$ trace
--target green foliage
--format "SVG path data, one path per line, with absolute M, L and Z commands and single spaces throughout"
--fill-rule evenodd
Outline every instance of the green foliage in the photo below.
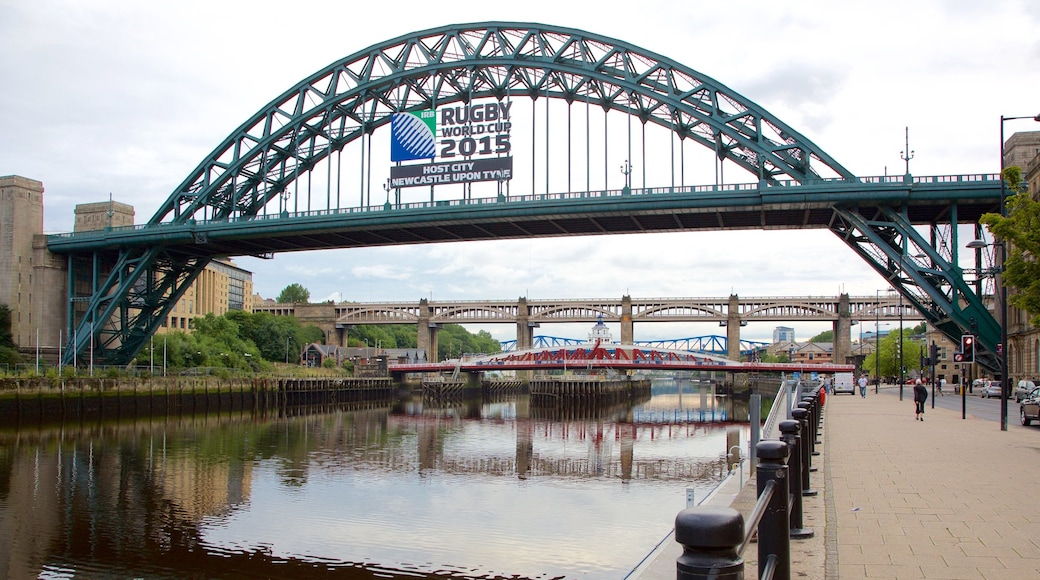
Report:
M 297 363 L 303 349 L 308 343 L 324 343 L 324 334 L 321 329 L 311 325 L 305 326 L 293 317 L 278 317 L 266 312 L 252 313 L 241 311 L 231 311 L 224 316 L 239 327 L 238 333 L 241 338 L 252 342 L 258 350 L 258 354 L 266 361 Z
M 331 357 L 323 359 L 321 367 L 329 369 L 336 368 L 337 366 L 335 358 Z
M 481 331 L 476 335 L 471 334 L 462 326 L 455 324 L 447 324 L 440 329 L 438 337 L 438 354 L 439 360 L 445 360 L 451 358 L 458 358 L 463 354 L 481 353 L 485 354 L 499 352 L 502 345 L 486 331 Z
M 901 337 L 898 332 L 891 332 L 880 340 L 875 351 L 865 358 L 862 366 L 862 370 L 872 375 L 879 372 L 881 376 L 896 376 L 900 374 L 900 366 L 904 366 L 908 370 L 919 367 L 921 351 L 924 347 L 924 342 L 911 340 L 908 338 L 915 333 L 914 329 L 905 328 Z
M 810 342 L 814 343 L 818 343 L 833 342 L 834 333 L 833 330 L 827 330 L 818 334 L 810 339 Z
M 16 346 L 13 341 L 11 312 L 8 306 L 4 304 L 0 304 L 0 348 L 7 347 L 13 348 Z
M 417 334 L 415 325 L 360 325 L 351 329 L 347 337 L 347 347 L 379 346 L 383 348 L 417 348 Z M 474 335 L 458 324 L 447 324 L 438 331 L 438 355 L 441 361 L 448 357 L 449 351 L 452 358 L 457 358 L 460 353 L 493 353 L 501 351 L 501 344 L 486 331 L 480 331 Z
M 351 329 L 347 336 L 347 346 L 354 347 L 363 347 L 366 343 L 370 346 L 374 347 L 378 345 L 384 348 L 417 348 L 417 334 L 415 325 L 360 325 Z
M 17 350 L 17 349 L 11 346 L 0 346 L 0 364 L 13 365 L 20 364 L 24 362 L 23 358 Z
M 790 362 L 788 353 L 779 353 L 771 354 L 764 352 L 760 355 L 759 361 L 765 363 L 779 363 Z
M 299 303 L 304 304 L 309 303 L 310 293 L 305 287 L 298 283 L 292 283 L 283 289 L 276 300 L 279 303 Z
M 1015 194 L 1006 199 L 1007 218 L 995 213 L 984 214 L 980 220 L 996 238 L 1003 240 L 1007 243 L 1007 257 L 1004 264 L 1003 283 L 1015 292 L 1009 292 L 1009 303 L 1027 312 L 1033 325 L 1040 325 L 1040 263 L 1037 259 L 1040 254 L 1040 202 L 1035 201 L 1027 192 L 1021 190 L 1021 169 L 1016 166 L 1005 168 L 1004 177 L 1009 189 Z

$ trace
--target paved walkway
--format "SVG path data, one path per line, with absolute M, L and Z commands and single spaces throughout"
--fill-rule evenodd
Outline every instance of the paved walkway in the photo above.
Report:
M 1040 578 L 1040 427 L 1022 427 L 1017 422 L 1018 405 L 1009 402 L 1009 431 L 1002 432 L 998 422 L 928 406 L 924 422 L 914 420 L 914 405 L 910 395 L 900 402 L 896 392 L 868 393 L 867 398 L 843 395 L 827 397 L 819 456 L 813 460 L 819 471 L 811 475 L 812 487 L 821 494 L 804 500 L 804 525 L 815 530 L 814 538 L 792 542 L 792 577 L 813 580 L 877 578 L 1008 579 Z M 673 540 L 638 577 L 644 580 L 675 578 L 675 559 L 682 550 Z M 754 493 L 753 484 L 741 490 L 720 490 L 714 502 L 727 503 L 746 514 Z M 745 552 L 747 578 L 758 577 L 753 545 Z

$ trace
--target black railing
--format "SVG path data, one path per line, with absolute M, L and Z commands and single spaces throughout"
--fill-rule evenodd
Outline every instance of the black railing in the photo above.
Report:
M 757 532 L 758 554 L 758 577 L 763 580 L 791 580 L 790 540 L 811 538 L 814 531 L 803 527 L 802 497 L 818 493 L 809 487 L 809 474 L 813 470 L 811 463 L 822 414 L 819 388 L 804 396 L 792 414 L 794 419 L 780 422 L 781 440 L 761 440 L 755 447 L 758 464 L 756 469 L 757 501 L 746 522 L 740 512 L 730 507 L 700 506 L 685 509 L 677 515 L 675 523 L 675 540 L 683 546 L 683 553 L 676 561 L 676 580 L 712 579 L 719 580 L 744 579 L 744 552 Z

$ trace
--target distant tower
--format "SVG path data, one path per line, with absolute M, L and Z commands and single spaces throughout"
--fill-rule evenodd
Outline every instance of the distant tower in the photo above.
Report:
M 593 344 L 598 343 L 605 346 L 613 344 L 612 334 L 608 327 L 604 323 L 601 314 L 598 318 L 597 322 L 590 331 L 588 337 L 588 342 Z
M 134 207 L 130 205 L 113 201 L 111 199 L 106 202 L 100 202 L 80 204 L 75 206 L 75 217 L 74 232 L 82 232 L 129 226 L 133 226 L 135 214 Z
M 11 312 L 12 332 L 15 342 L 24 349 L 35 344 L 36 328 L 40 324 L 32 318 L 33 292 L 33 251 L 34 237 L 43 234 L 43 183 L 20 176 L 0 176 L 0 303 L 7 305 Z
M 782 326 L 774 327 L 773 336 L 773 343 L 788 342 L 795 342 L 795 333 L 794 328 Z

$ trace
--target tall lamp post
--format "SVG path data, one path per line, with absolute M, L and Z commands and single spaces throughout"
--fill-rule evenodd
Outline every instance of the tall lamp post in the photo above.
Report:
M 899 356 L 898 362 L 900 387 L 899 385 L 899 400 L 903 401 L 904 387 L 905 382 L 904 373 L 903 332 L 903 295 L 901 291 L 899 293 L 899 336 L 897 345 Z
M 879 344 L 880 340 L 879 335 L 880 307 L 880 289 L 876 291 L 875 326 L 875 339 L 874 344 L 875 364 L 875 394 L 879 394 L 880 372 L 880 355 Z

